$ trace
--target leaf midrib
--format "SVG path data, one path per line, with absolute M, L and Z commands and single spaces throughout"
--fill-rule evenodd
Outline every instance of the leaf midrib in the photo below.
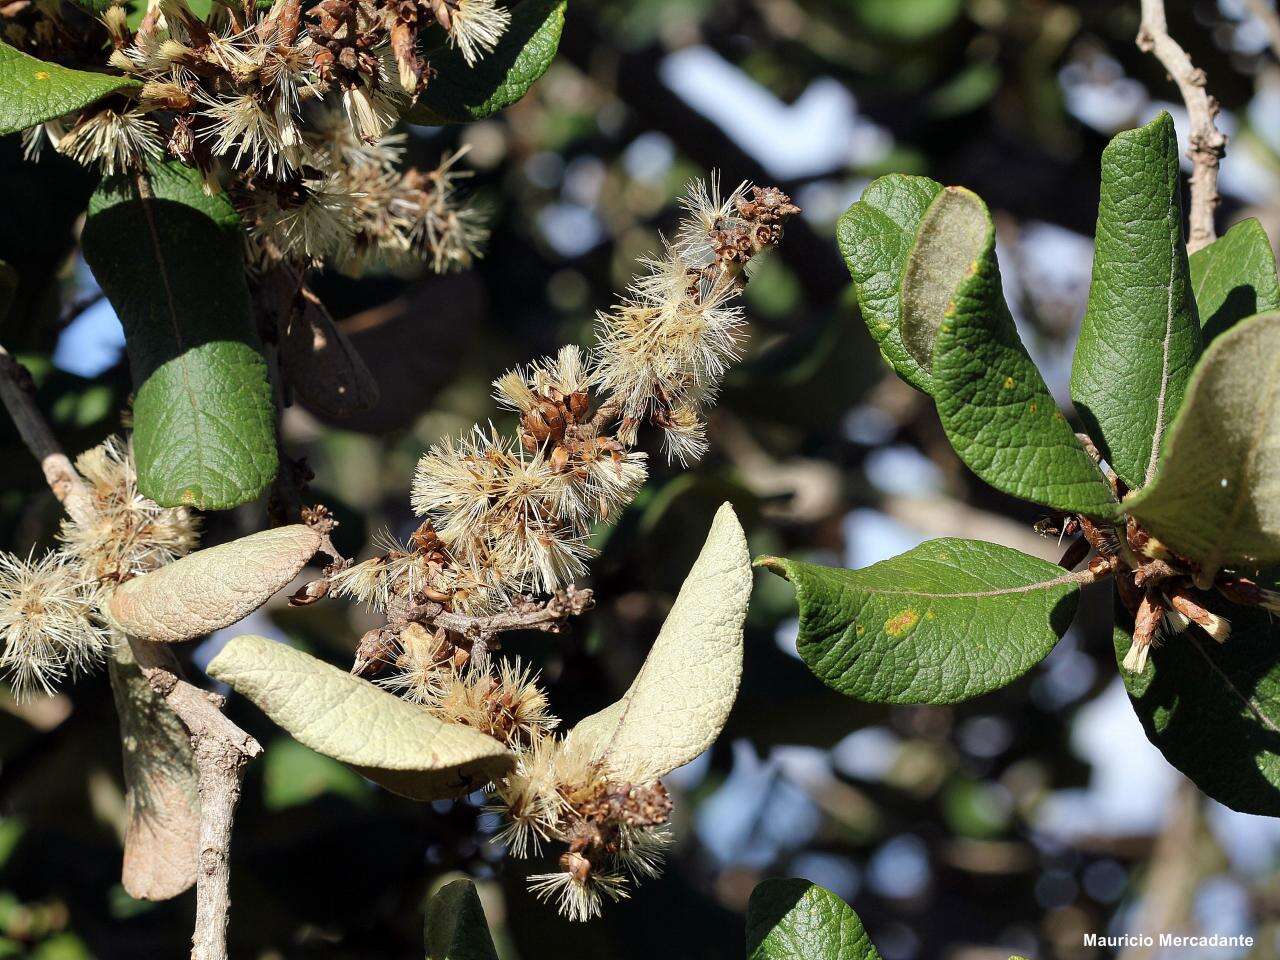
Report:
M 1190 640 L 1192 645 L 1226 687 L 1264 727 L 1273 732 L 1280 733 L 1280 726 L 1265 713 L 1256 699 L 1243 693 L 1208 653 L 1199 640 L 1190 630 L 1183 634 Z
M 1151 451 L 1144 478 L 1144 484 L 1150 484 L 1156 472 L 1165 424 L 1165 412 L 1169 375 L 1170 342 L 1172 337 L 1174 308 L 1173 299 L 1173 292 L 1177 261 L 1177 244 L 1180 238 L 1181 224 L 1175 222 L 1169 232 L 1172 239 L 1170 245 L 1169 275 L 1166 285 L 1166 327 L 1162 343 L 1162 365 Z
M 181 371 L 182 385 L 193 413 L 191 428 L 195 443 L 193 458 L 197 467 L 196 476 L 202 478 L 206 476 L 203 452 L 204 444 L 201 435 L 201 417 L 185 357 L 185 341 L 177 314 L 172 287 L 151 203 L 153 196 L 149 183 L 143 174 L 139 173 L 135 175 L 135 185 L 143 211 L 164 291 L 169 320 L 178 352 L 175 358 Z
M 1005 595 L 1021 594 L 1073 583 L 1083 584 L 1093 582 L 1097 577 L 1089 570 L 1082 570 L 1052 579 L 1014 587 L 999 588 L 985 591 L 970 591 L 950 593 L 932 593 L 910 590 L 898 590 L 856 586 L 852 588 L 870 594 L 892 596 L 907 596 L 931 599 L 950 599 L 983 598 Z

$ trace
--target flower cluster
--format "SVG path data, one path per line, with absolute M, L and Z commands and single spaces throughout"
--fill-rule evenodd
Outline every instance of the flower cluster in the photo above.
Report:
M 110 50 L 107 66 L 140 82 L 73 114 L 25 131 L 28 156 L 35 156 L 46 142 L 65 155 L 110 174 L 139 173 L 149 163 L 171 156 L 201 171 L 209 190 L 226 187 L 242 212 L 248 236 L 249 265 L 262 269 L 283 261 L 300 267 L 324 260 L 349 271 L 426 262 L 438 273 L 468 266 L 487 235 L 477 215 L 458 195 L 458 153 L 445 158 L 435 170 L 399 169 L 403 137 L 389 133 L 425 85 L 431 71 L 417 55 L 418 32 L 436 24 L 471 64 L 493 49 L 508 25 L 509 13 L 491 0 L 322 0 L 304 11 L 300 0 L 278 0 L 268 9 L 216 4 L 207 19 L 196 16 L 183 0 L 160 0 L 134 29 L 123 6 L 108 6 L 100 20 L 101 39 Z M 38 27 L 21 27 L 22 38 L 61 36 L 62 15 L 53 9 Z
M 424 521 L 406 544 L 386 539 L 374 557 L 332 574 L 318 591 L 354 597 L 386 613 L 387 624 L 366 634 L 357 653 L 356 673 L 389 667 L 376 681 L 448 722 L 465 724 L 503 741 L 517 757 L 514 771 L 491 787 L 495 806 L 509 821 L 498 837 L 517 858 L 540 853 L 544 842 L 563 844 L 557 871 L 530 877 L 531 889 L 578 921 L 598 914 L 604 901 L 626 897 L 629 884 L 658 873 L 672 803 L 661 782 L 631 783 L 573 736 L 561 737 L 539 681 L 517 661 L 490 657 L 486 641 L 500 631 L 532 626 L 555 631 L 585 593 L 566 586 L 585 572 L 591 526 L 614 516 L 633 499 L 646 479 L 646 454 L 635 449 L 641 425 L 652 424 L 664 432 L 669 456 L 684 463 L 705 452 L 704 412 L 737 352 L 744 318 L 736 301 L 744 284 L 747 261 L 780 241 L 783 221 L 798 210 L 784 193 L 745 184 L 722 198 L 715 181 L 691 186 L 678 232 L 614 308 L 600 315 L 594 351 L 567 345 L 555 355 L 505 373 L 494 382 L 495 400 L 518 415 L 518 429 L 508 437 L 489 425 L 437 443 L 421 457 L 412 483 L 411 504 Z
M 782 221 L 799 210 L 778 189 L 743 185 L 723 199 L 714 181 L 691 185 L 679 231 L 660 259 L 646 261 L 647 273 L 634 281 L 619 305 L 599 316 L 597 346 L 590 357 L 571 345 L 555 356 L 505 374 L 494 383 L 497 400 L 520 415 L 518 434 L 512 439 L 478 427 L 465 436 L 436 444 L 421 459 L 413 482 L 412 503 L 458 562 L 491 575 L 490 592 L 497 597 L 550 592 L 580 576 L 589 553 L 587 536 L 593 523 L 607 519 L 630 501 L 646 479 L 645 454 L 634 449 L 641 424 L 651 423 L 663 430 L 669 455 L 683 463 L 701 458 L 706 446 L 703 413 L 737 354 L 743 314 L 735 301 L 742 289 L 746 261 L 780 241 Z
M 63 519 L 60 534 L 61 547 L 37 559 L 0 553 L 0 638 L 4 643 L 0 669 L 8 676 L 16 695 L 23 698 L 35 690 L 52 693 L 56 682 L 100 663 L 113 645 L 112 627 L 101 611 L 110 590 L 119 583 L 173 561 L 193 549 L 198 541 L 198 522 L 186 507 L 163 508 L 138 493 L 135 465 L 129 444 L 115 436 L 78 457 L 75 467 L 87 484 L 92 515 L 81 519 Z

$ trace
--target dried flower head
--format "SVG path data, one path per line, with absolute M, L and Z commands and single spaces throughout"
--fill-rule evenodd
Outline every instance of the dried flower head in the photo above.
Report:
M 0 552 L 0 638 L 5 646 L 0 658 L 0 668 L 8 677 L 18 698 L 25 698 L 35 689 L 51 695 L 55 683 L 68 675 L 82 671 L 103 659 L 110 644 L 108 633 L 95 622 L 92 588 L 76 565 L 63 555 L 51 551 L 37 560 Z
M 451 672 L 439 681 L 439 693 L 430 703 L 433 713 L 447 722 L 458 723 L 477 729 L 511 746 L 519 747 L 537 742 L 558 725 L 559 720 L 550 713 L 547 696 L 539 686 L 537 677 L 529 666 L 522 666 L 518 659 L 500 661 L 496 676 L 486 665 L 478 668 L 473 665 Z
M 485 54 L 493 51 L 510 24 L 510 12 L 504 7 L 498 6 L 495 0 L 429 0 L 435 16 L 448 33 L 450 42 L 458 47 L 468 65 L 473 65 Z
M 88 579 L 114 584 L 157 568 L 190 552 L 198 543 L 199 521 L 187 507 L 164 508 L 139 493 L 131 442 L 114 435 L 76 459 L 76 469 L 88 484 L 95 514 L 87 520 L 63 519 L 59 533 L 63 553 L 78 563 Z

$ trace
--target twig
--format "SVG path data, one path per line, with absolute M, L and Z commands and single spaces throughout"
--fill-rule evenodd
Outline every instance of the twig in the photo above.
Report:
M 260 744 L 221 713 L 222 698 L 196 687 L 181 677 L 181 667 L 169 648 L 132 637 L 128 640 L 141 670 L 151 685 L 185 725 L 191 737 L 196 762 L 201 816 L 196 915 L 191 960 L 227 960 L 226 933 L 229 904 L 229 845 L 234 812 L 239 799 L 245 763 L 262 753 Z M 48 424 L 36 406 L 29 373 L 0 346 L 0 395 L 28 449 L 41 464 L 50 487 L 73 520 L 92 520 L 95 508 L 83 481 L 61 449 Z
M 528 598 L 516 602 L 509 608 L 497 614 L 479 617 L 465 616 L 451 611 L 441 610 L 430 617 L 431 623 L 475 640 L 487 641 L 501 633 L 519 630 L 534 630 L 557 633 L 569 617 L 579 615 L 592 607 L 594 602 L 592 590 L 571 586 L 561 590 L 545 601 L 538 601 Z
M 1182 781 L 1171 800 L 1168 818 L 1158 838 L 1147 869 L 1146 887 L 1137 914 L 1132 933 L 1150 935 L 1158 941 L 1159 933 L 1179 933 L 1186 925 L 1198 879 L 1204 869 L 1199 843 L 1203 833 L 1202 801 L 1199 792 L 1189 781 Z M 1138 945 L 1126 948 L 1119 955 L 1120 960 L 1148 960 L 1155 955 L 1155 948 Z
M 558 633 L 570 617 L 581 615 L 594 605 L 593 590 L 570 586 L 543 600 L 525 597 L 515 600 L 510 607 L 497 614 L 482 616 L 469 616 L 448 610 L 439 602 L 410 603 L 390 613 L 388 626 L 368 631 L 356 647 L 351 672 L 359 677 L 377 671 L 382 664 L 392 662 L 398 647 L 400 631 L 410 623 L 417 623 L 430 628 L 442 628 L 461 638 L 460 645 L 468 646 L 472 658 L 482 659 L 496 637 L 503 633 L 524 630 Z
M 1206 76 L 1203 70 L 1195 67 L 1184 49 L 1169 35 L 1163 0 L 1141 0 L 1141 21 L 1136 43 L 1142 52 L 1153 53 L 1177 85 L 1188 112 L 1190 126 L 1188 155 L 1193 166 L 1190 182 L 1190 231 L 1187 247 L 1191 253 L 1206 246 L 1216 238 L 1214 214 L 1220 200 L 1217 183 L 1220 158 L 1225 154 L 1227 138 L 1216 126 L 1215 121 L 1219 108 L 1218 102 L 1206 91 Z
M 37 409 L 34 400 L 34 383 L 28 371 L 0 345 L 0 396 L 24 443 L 40 465 L 49 486 L 72 518 L 78 522 L 84 522 L 93 516 L 93 507 L 86 487 L 53 435 L 47 422 Z

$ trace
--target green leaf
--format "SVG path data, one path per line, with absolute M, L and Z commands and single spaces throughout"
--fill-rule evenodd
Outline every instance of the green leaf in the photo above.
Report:
M 1230 638 L 1220 646 L 1195 627 L 1167 639 L 1152 653 L 1142 674 L 1120 671 L 1135 710 L 1150 741 L 1206 794 L 1237 811 L 1280 817 L 1280 630 L 1265 611 L 1231 606 L 1208 599 L 1204 605 L 1232 619 L 1233 629 Z M 1113 634 L 1117 662 L 1122 662 L 1131 642 L 1130 633 L 1119 625 Z M 1116 617 L 1131 629 L 1132 618 L 1121 608 Z
M 488 118 L 520 100 L 549 67 L 557 51 L 564 26 L 566 0 L 525 0 L 512 10 L 511 23 L 494 50 L 472 66 L 468 66 L 458 48 L 443 46 L 427 53 L 426 60 L 439 72 L 404 118 L 412 123 L 430 125 L 461 123 Z
M 1260 313 L 1280 309 L 1280 285 L 1274 252 L 1266 233 L 1257 219 L 1249 218 L 1236 224 L 1223 236 L 1190 256 L 1190 274 L 1205 345 L 1241 319 Z
M 1118 134 L 1103 152 L 1101 191 L 1090 294 L 1072 369 L 1071 392 L 1076 407 L 1109 463 L 1128 486 L 1135 489 L 1152 479 L 1169 424 L 1176 415 L 1201 348 L 1200 325 L 1192 292 L 1182 229 L 1178 149 L 1172 118 L 1165 112 L 1146 126 Z
M 34 58 L 4 43 L 0 43 L 0 135 L 17 132 L 82 108 L 117 90 L 140 86 L 137 81 L 119 76 L 75 70 Z
M 1176 551 L 1194 559 L 1210 572 L 1224 566 L 1262 567 L 1280 560 L 1280 313 L 1268 313 L 1240 322 L 1214 341 L 1198 365 L 1153 482 L 1125 500 L 1125 507 L 1154 535 Z
M 303 745 L 343 763 L 392 792 L 416 800 L 432 800 L 463 795 L 508 772 L 514 762 L 510 752 L 496 740 L 466 726 L 442 722 L 423 707 L 409 703 L 363 680 L 287 645 L 257 636 L 246 635 L 232 639 L 206 668 L 210 677 L 228 684 Z
M 852 278 L 862 317 L 885 359 L 906 382 L 926 393 L 931 393 L 931 377 L 927 369 L 908 350 L 902 338 L 902 284 L 908 258 L 913 248 L 921 221 L 930 204 L 942 189 L 941 185 L 926 177 L 893 174 L 875 180 L 841 218 L 837 226 L 837 237 L 841 252 Z
M 1048 654 L 1072 622 L 1081 575 L 1000 545 L 945 537 L 929 541 L 900 556 L 857 570 L 837 569 L 789 559 L 768 557 L 756 561 L 794 583 L 800 612 L 798 654 L 820 680 L 840 692 L 864 701 L 902 703 L 953 703 L 975 697 L 1012 683 Z
M 826 889 L 803 879 L 769 879 L 758 885 L 752 892 L 747 908 L 746 951 L 748 960 L 880 960 L 880 956 L 856 913 L 841 899 Z
M 263 760 L 263 803 L 268 810 L 278 811 L 308 803 L 325 794 L 331 794 L 357 800 L 368 795 L 368 785 L 349 768 L 330 758 L 315 752 L 287 737 L 279 737 L 267 747 Z
M 82 244 L 85 258 L 124 326 L 135 388 L 133 437 L 141 493 L 163 505 L 189 504 L 202 509 L 226 509 L 257 498 L 275 476 L 277 465 L 272 396 L 253 321 L 237 233 L 239 220 L 226 194 L 204 195 L 197 172 L 178 163 L 155 165 L 146 179 L 111 178 L 102 184 L 91 199 Z
M 426 960 L 497 960 L 498 955 L 489 932 L 485 914 L 474 884 L 470 879 L 459 879 L 443 886 L 429 901 L 425 925 Z
M 1005 301 L 996 257 L 994 225 L 982 199 L 964 188 L 948 187 L 935 198 L 923 221 L 903 282 L 903 337 L 921 351 L 931 344 L 933 396 L 947 436 L 959 456 L 979 477 L 1006 493 L 1062 510 L 1101 516 L 1114 515 L 1115 503 L 1110 485 L 1076 438 L 1021 341 Z

